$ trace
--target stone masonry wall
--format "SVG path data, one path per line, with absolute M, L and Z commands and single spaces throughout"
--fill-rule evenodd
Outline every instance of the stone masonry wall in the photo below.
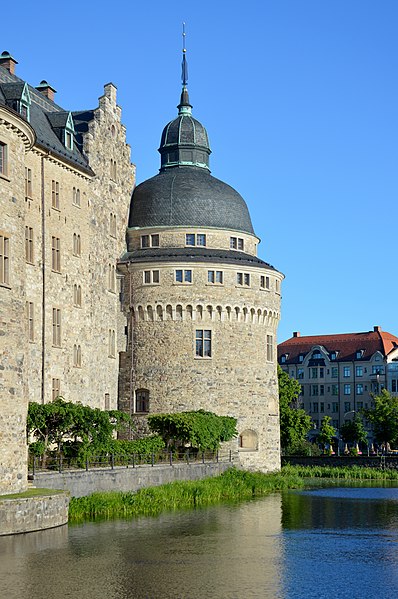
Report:
M 241 465 L 262 470 L 277 470 L 280 465 L 278 401 L 278 391 L 276 369 L 276 329 L 279 319 L 280 295 L 273 291 L 260 289 L 259 276 L 268 270 L 253 267 L 243 269 L 251 274 L 252 287 L 236 286 L 236 269 L 230 265 L 173 263 L 158 265 L 151 263 L 150 267 L 160 269 L 160 285 L 143 285 L 142 265 L 132 263 L 127 278 L 131 277 L 133 323 L 125 365 L 124 405 L 127 410 L 129 398 L 129 374 L 133 367 L 133 389 L 148 389 L 150 396 L 150 412 L 168 412 L 203 409 L 238 418 L 239 435 L 250 430 L 257 439 L 257 448 L 240 447 Z M 197 329 L 212 330 L 212 358 L 198 358 L 195 354 L 195 335 Z M 175 284 L 174 268 L 192 268 L 192 284 Z M 207 270 L 216 268 L 224 270 L 224 285 L 207 285 Z M 267 361 L 267 337 L 272 338 L 273 354 L 271 360 Z M 282 274 L 272 271 L 281 282 Z

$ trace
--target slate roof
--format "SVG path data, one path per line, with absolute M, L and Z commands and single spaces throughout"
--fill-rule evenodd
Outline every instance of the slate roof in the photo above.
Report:
M 178 166 L 169 169 L 145 181 L 136 187 L 132 195 L 129 220 L 129 227 L 168 226 L 208 227 L 238 231 L 254 234 L 252 223 L 246 203 L 240 194 L 230 186 L 213 176 L 205 169 L 193 166 Z
M 352 333 L 332 335 L 308 336 L 303 336 L 293 337 L 283 342 L 278 345 L 278 361 L 282 355 L 289 354 L 284 364 L 292 364 L 299 363 L 299 354 L 304 355 L 311 351 L 314 346 L 319 345 L 325 348 L 328 353 L 337 352 L 336 362 L 353 361 L 358 361 L 356 357 L 356 351 L 363 350 L 362 358 L 359 361 L 368 361 L 376 351 L 380 351 L 384 357 L 398 347 L 398 337 L 387 332 L 381 331 L 379 327 L 375 327 L 377 330 L 366 332 Z
M 52 122 L 65 123 L 68 112 L 49 99 L 33 87 L 28 84 L 29 93 L 31 101 L 29 122 L 36 134 L 37 144 L 57 155 L 62 159 L 67 161 L 93 175 L 93 173 L 89 165 L 87 157 L 83 154 L 77 143 L 74 144 L 73 150 L 68 149 L 62 142 L 53 128 L 65 126 L 62 124 L 52 125 Z M 11 110 L 10 101 L 16 100 L 20 98 L 24 84 L 23 80 L 12 74 L 5 68 L 0 65 L 0 105 L 5 105 Z M 19 113 L 18 113 L 19 118 L 24 118 Z
M 138 263 L 155 262 L 181 262 L 204 263 L 217 263 L 232 264 L 238 267 L 259 267 L 261 268 L 275 270 L 273 266 L 256 257 L 242 252 L 227 250 L 221 250 L 197 247 L 187 248 L 145 248 L 125 253 L 120 262 L 126 262 L 130 261 Z

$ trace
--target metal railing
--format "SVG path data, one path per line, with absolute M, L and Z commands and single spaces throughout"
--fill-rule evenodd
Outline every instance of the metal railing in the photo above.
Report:
M 183 463 L 189 465 L 203 463 L 233 462 L 233 456 L 231 450 L 227 452 L 212 452 L 208 451 L 204 452 L 190 451 L 179 452 L 173 451 L 165 451 L 142 454 L 132 454 L 128 456 L 123 456 L 112 454 L 97 456 L 93 456 L 82 459 L 64 456 L 62 453 L 55 456 L 38 456 L 30 455 L 28 465 L 29 474 L 33 475 L 38 472 L 49 471 L 60 473 L 75 470 L 90 470 L 102 468 L 112 469 L 121 468 L 151 467 L 160 465 L 171 466 Z

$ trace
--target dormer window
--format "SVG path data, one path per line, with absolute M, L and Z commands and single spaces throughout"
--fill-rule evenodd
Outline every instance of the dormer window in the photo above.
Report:
M 302 363 L 304 359 L 304 358 L 303 354 L 299 354 L 298 359 L 300 363 Z
M 65 126 L 64 135 L 64 143 L 66 148 L 70 150 L 73 150 L 74 142 L 74 132 L 75 134 L 73 119 L 71 113 L 69 113 L 68 116 Z
M 315 350 L 312 355 L 312 359 L 316 359 L 317 360 L 322 359 L 322 355 L 320 351 L 319 350 Z
M 337 356 L 336 353 L 337 352 L 331 352 L 330 355 L 330 359 L 331 361 L 335 361 Z
M 364 353 L 364 350 L 357 350 L 356 353 L 356 359 L 358 360 L 362 358 Z
M 281 358 L 281 363 L 286 363 L 286 355 L 282 355 Z

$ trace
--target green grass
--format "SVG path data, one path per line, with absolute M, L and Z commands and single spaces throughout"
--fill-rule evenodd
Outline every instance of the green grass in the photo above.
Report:
M 333 479 L 358 480 L 384 480 L 398 481 L 398 470 L 394 469 L 369 468 L 358 466 L 344 467 L 322 466 L 297 466 L 287 465 L 282 468 L 281 475 L 292 476 L 298 476 L 301 478 L 326 478 Z
M 89 496 L 78 498 L 72 498 L 69 507 L 69 522 L 78 522 L 90 520 L 124 517 L 155 516 L 164 511 L 169 511 L 207 506 L 223 502 L 245 500 L 263 496 L 275 491 L 291 488 L 301 488 L 305 482 L 296 474 L 267 474 L 248 472 L 231 468 L 220 476 L 194 481 L 178 481 L 156 487 L 142 489 L 137 492 L 113 492 L 95 493 Z
M 45 489 L 32 488 L 20 493 L 8 494 L 4 495 L 0 495 L 0 501 L 4 500 L 13 499 L 20 499 L 33 497 L 38 496 L 59 494 L 65 492 L 61 490 Z
M 79 498 L 72 498 L 69 507 L 69 522 L 76 523 L 90 520 L 147 516 L 157 516 L 162 512 L 208 506 L 219 503 L 242 501 L 264 496 L 272 492 L 295 488 L 302 488 L 308 484 L 308 478 L 341 479 L 354 481 L 365 480 L 384 480 L 398 481 L 398 471 L 390 469 L 363 468 L 358 466 L 348 467 L 307 467 L 286 465 L 279 473 L 267 474 L 238 470 L 231 468 L 219 476 L 195 481 L 178 481 L 161 486 L 142 489 L 137 492 L 102 492 Z

